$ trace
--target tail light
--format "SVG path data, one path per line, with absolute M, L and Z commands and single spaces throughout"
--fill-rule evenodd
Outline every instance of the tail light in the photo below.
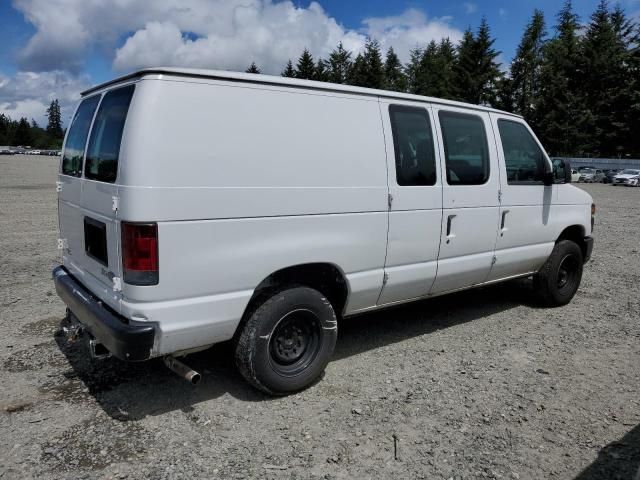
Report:
M 133 285 L 154 285 L 158 284 L 159 275 L 158 268 L 158 239 L 157 224 L 153 223 L 144 224 L 138 223 L 127 223 L 123 222 L 121 225 L 122 235 L 122 252 L 123 274 L 124 282 Z

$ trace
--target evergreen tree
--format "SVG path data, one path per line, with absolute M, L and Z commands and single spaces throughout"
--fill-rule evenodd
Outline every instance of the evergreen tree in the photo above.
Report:
M 455 47 L 451 42 L 449 38 L 444 38 L 439 44 L 435 64 L 435 68 L 439 75 L 434 90 L 434 96 L 447 99 L 455 99 L 455 94 L 453 90 L 454 68 L 456 57 Z
M 505 87 L 508 86 L 513 97 L 513 104 L 515 111 L 520 114 L 536 129 L 538 122 L 535 108 L 540 86 L 540 73 L 543 57 L 544 38 L 546 34 L 544 16 L 542 11 L 535 9 L 532 18 L 526 28 L 511 66 L 511 77 L 510 81 L 502 83 L 500 95 L 502 96 L 501 103 L 508 101 L 503 97 L 506 93 Z
M 477 68 L 475 56 L 475 39 L 470 27 L 464 33 L 462 39 L 457 47 L 457 59 L 453 67 L 453 86 L 454 94 L 458 100 L 469 101 L 473 101 L 473 93 L 475 89 L 475 84 L 474 73 Z
M 364 72 L 364 81 L 362 86 L 372 88 L 380 89 L 384 88 L 385 82 L 385 72 L 379 45 L 376 40 L 368 39 L 365 45 L 365 49 L 363 57 L 365 67 Z
M 327 82 L 329 77 L 329 72 L 327 68 L 327 63 L 324 59 L 319 59 L 316 65 L 314 79 L 318 81 Z
M 250 66 L 245 70 L 245 74 L 246 73 L 260 74 L 261 72 L 259 68 L 255 63 L 256 62 L 252 62 Z
M 293 78 L 297 76 L 291 60 L 288 60 L 287 64 L 285 68 L 281 74 L 282 77 Z
M 48 119 L 48 123 L 46 129 L 48 136 L 53 140 L 61 140 L 64 135 L 62 128 L 61 113 L 59 104 L 58 99 L 54 99 L 49 106 L 46 111 Z
M 309 51 L 305 48 L 299 59 L 297 63 L 296 72 L 296 77 L 300 79 L 307 79 L 311 80 L 315 78 L 316 72 L 316 66 L 312 56 Z
M 2 113 L 0 113 L 0 145 L 10 145 L 11 141 L 10 135 L 11 121 L 9 117 Z
M 336 48 L 330 53 L 328 63 L 328 81 L 334 83 L 343 84 L 348 82 L 350 70 L 352 65 L 351 58 L 351 53 L 344 48 L 341 41 Z
M 32 142 L 31 129 L 29 123 L 26 118 L 22 117 L 18 123 L 17 127 L 14 134 L 13 140 L 13 144 L 17 146 L 30 146 Z
M 404 69 L 407 86 L 407 92 L 415 94 L 419 91 L 419 78 L 420 64 L 422 56 L 422 50 L 416 47 L 410 51 L 410 59 L 408 63 Z
M 578 38 L 579 20 L 577 15 L 573 12 L 571 0 L 566 0 L 557 18 L 556 36 L 543 47 L 543 61 L 540 73 L 540 91 L 536 109 L 540 112 L 538 132 L 547 150 L 553 155 L 576 155 L 582 153 L 578 145 L 581 141 L 580 124 L 587 115 L 580 93 L 581 85 L 576 67 L 580 60 L 579 42 Z
M 460 99 L 471 103 L 491 105 L 496 102 L 499 83 L 502 76 L 499 65 L 495 60 L 499 53 L 492 47 L 495 40 L 490 37 L 490 30 L 486 18 L 482 18 L 477 34 L 473 35 L 470 29 L 465 32 L 462 40 L 458 47 L 458 58 L 454 68 L 454 80 L 456 96 Z
M 365 86 L 366 80 L 366 63 L 362 54 L 358 53 L 349 71 L 348 84 L 358 86 Z
M 436 42 L 433 39 L 422 52 L 416 76 L 416 91 L 417 95 L 435 96 L 437 77 L 438 73 L 436 69 L 438 50 Z
M 385 89 L 389 90 L 402 92 L 406 91 L 407 85 L 406 78 L 403 72 L 401 63 L 398 57 L 392 47 L 390 47 L 387 52 L 384 66 L 385 78 Z
M 607 0 L 601 0 L 596 10 L 592 15 L 582 43 L 582 54 L 581 77 L 584 83 L 583 92 L 585 104 L 588 108 L 589 114 L 583 124 L 583 130 L 586 135 L 584 148 L 589 150 L 596 155 L 609 156 L 620 155 L 630 147 L 631 125 L 631 105 L 633 101 L 633 93 L 629 88 L 634 82 L 630 69 L 632 63 L 634 31 L 621 9 L 617 8 L 613 13 L 609 12 Z

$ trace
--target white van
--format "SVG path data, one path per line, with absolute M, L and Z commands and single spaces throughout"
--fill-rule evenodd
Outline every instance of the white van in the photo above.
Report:
M 303 389 L 322 373 L 333 352 L 341 318 L 411 301 L 520 277 L 534 276 L 535 289 L 546 306 L 568 304 L 580 284 L 583 266 L 591 254 L 594 207 L 590 195 L 572 185 L 569 164 L 553 164 L 523 118 L 485 107 L 406 94 L 268 76 L 213 71 L 161 68 L 142 70 L 85 91 L 66 135 L 58 182 L 61 264 L 53 273 L 57 292 L 70 309 L 70 319 L 88 331 L 94 351 L 133 362 L 163 356 L 168 366 L 195 383 L 200 377 L 176 358 L 233 338 L 238 368 L 253 386 L 275 395 Z

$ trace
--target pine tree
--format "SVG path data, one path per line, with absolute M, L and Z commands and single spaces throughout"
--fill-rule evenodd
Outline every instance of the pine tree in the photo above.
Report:
M 580 60 L 579 42 L 578 38 L 579 18 L 573 11 L 571 0 L 566 0 L 557 17 L 556 34 L 554 38 L 546 43 L 543 50 L 543 61 L 540 73 L 540 91 L 536 109 L 540 112 L 538 132 L 545 147 L 553 155 L 568 156 L 580 154 L 581 150 L 578 145 L 582 143 L 580 125 L 588 115 L 584 107 L 580 92 L 581 86 L 580 75 L 576 68 Z
M 11 121 L 9 117 L 2 113 L 0 113 L 0 145 L 10 145 L 10 127 Z
M 369 38 L 365 44 L 365 50 L 363 56 L 365 67 L 365 74 L 364 81 L 362 86 L 372 88 L 380 89 L 384 88 L 385 80 L 385 72 L 379 45 L 377 41 Z
M 385 78 L 385 89 L 389 90 L 402 92 L 406 91 L 407 85 L 406 78 L 403 72 L 401 63 L 398 57 L 392 47 L 390 47 L 387 52 L 384 66 Z
M 316 70 L 316 66 L 312 56 L 309 51 L 305 48 L 299 59 L 297 63 L 296 72 L 296 77 L 300 79 L 307 79 L 311 80 L 315 78 Z
M 282 77 L 293 78 L 297 76 L 291 60 L 289 59 L 285 68 L 281 74 Z
M 26 118 L 22 117 L 18 123 L 13 139 L 13 144 L 20 146 L 30 146 L 32 142 L 31 129 L 28 121 Z
M 544 38 L 546 34 L 544 16 L 541 10 L 535 9 L 532 18 L 525 30 L 510 69 L 511 77 L 510 81 L 502 84 L 501 95 L 505 95 L 505 86 L 508 85 L 513 97 L 513 105 L 516 112 L 522 114 L 535 130 L 538 123 L 535 106 L 539 94 L 540 82 L 540 73 L 543 57 Z M 506 99 L 502 98 L 501 103 L 505 103 Z
M 365 86 L 367 74 L 366 73 L 366 63 L 362 54 L 358 53 L 349 71 L 348 84 L 358 86 Z
M 315 70 L 314 79 L 318 81 L 326 82 L 328 81 L 329 73 L 327 67 L 327 62 L 320 58 L 316 64 Z
M 51 140 L 61 140 L 64 136 L 62 128 L 61 113 L 59 104 L 58 99 L 54 99 L 49 106 L 46 111 L 48 119 L 48 123 L 46 129 L 46 131 Z
M 419 79 L 420 63 L 422 56 L 422 50 L 416 47 L 410 51 L 410 59 L 408 63 L 404 68 L 405 75 L 407 84 L 407 92 L 415 94 L 419 91 Z
M 465 32 L 462 40 L 458 47 L 458 58 L 454 68 L 455 93 L 458 98 L 471 103 L 491 105 L 496 102 L 499 82 L 502 76 L 499 65 L 495 60 L 499 53 L 492 47 L 495 40 L 491 38 L 490 31 L 486 18 L 482 18 L 477 34 L 473 35 L 470 29 Z
M 447 99 L 454 99 L 455 95 L 453 88 L 454 71 L 453 70 L 456 59 L 456 54 L 454 45 L 453 45 L 448 37 L 442 40 L 438 46 L 435 68 L 438 73 L 438 81 L 434 90 L 434 96 Z
M 341 41 L 336 48 L 330 53 L 328 63 L 328 81 L 334 83 L 343 84 L 348 82 L 349 75 L 352 63 L 351 60 L 351 53 L 344 48 Z
M 252 62 L 250 66 L 245 70 L 245 73 L 261 74 L 261 71 L 257 65 L 254 63 L 256 62 Z
M 489 25 L 483 17 L 475 41 L 475 47 L 478 65 L 476 80 L 476 89 L 474 96 L 475 103 L 492 105 L 495 102 L 497 94 L 497 85 L 502 76 L 500 69 L 500 65 L 495 60 L 500 53 L 493 48 L 495 40 L 491 38 Z
M 470 27 L 464 33 L 462 38 L 457 47 L 457 59 L 453 68 L 454 78 L 453 86 L 454 94 L 458 100 L 469 101 L 473 101 L 473 93 L 475 89 L 475 84 L 474 73 L 477 68 L 475 54 L 475 39 Z

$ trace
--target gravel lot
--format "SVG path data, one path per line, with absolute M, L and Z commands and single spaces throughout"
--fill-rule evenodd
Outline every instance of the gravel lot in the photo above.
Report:
M 640 259 L 640 189 L 586 185 L 598 205 L 593 259 L 586 267 L 581 288 L 571 304 L 559 309 L 540 309 L 532 302 L 529 282 L 524 281 L 456 294 L 341 322 L 337 350 L 323 380 L 303 393 L 273 400 L 250 389 L 234 369 L 229 347 L 224 344 L 190 358 L 189 364 L 206 375 L 198 388 L 185 383 L 157 361 L 131 366 L 112 359 L 91 363 L 81 342 L 70 344 L 56 334 L 65 308 L 54 292 L 49 272 L 57 260 L 56 157 L 0 157 L 0 325 L 3 333 L 0 339 L 0 479 L 9 478 L 333 478 L 367 478 L 640 479 Z

